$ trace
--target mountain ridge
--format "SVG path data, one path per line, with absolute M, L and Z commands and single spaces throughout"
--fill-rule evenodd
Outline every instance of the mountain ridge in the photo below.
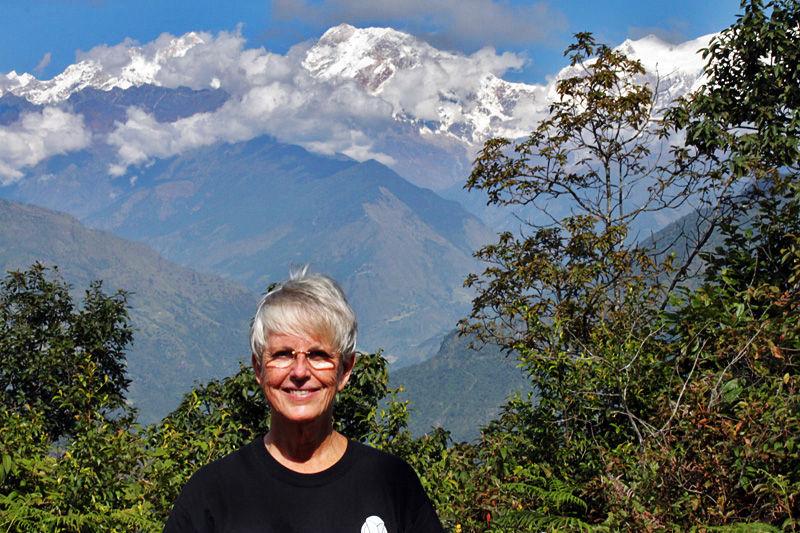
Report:
M 90 281 L 101 280 L 107 293 L 122 289 L 127 291 L 131 320 L 135 328 L 134 342 L 127 352 L 128 373 L 133 379 L 128 396 L 131 403 L 142 410 L 144 423 L 156 421 L 177 405 L 181 397 L 195 382 L 233 373 L 238 367 L 238 361 L 247 357 L 249 321 L 257 303 L 256 295 L 245 288 L 212 275 L 195 272 L 168 261 L 143 244 L 126 240 L 105 231 L 89 229 L 69 214 L 10 200 L 0 199 L 0 266 L 3 272 L 27 268 L 37 261 L 49 267 L 58 266 L 60 274 L 77 294 L 87 288 Z
M 493 232 L 456 202 L 442 199 L 432 191 L 415 186 L 378 162 L 322 157 L 292 145 L 284 145 L 264 136 L 247 142 L 203 148 L 151 166 L 129 189 L 83 220 L 92 227 L 108 229 L 123 237 L 146 243 L 171 260 L 203 272 L 210 272 L 242 284 L 258 294 L 271 283 L 285 278 L 293 264 L 310 263 L 342 282 L 362 322 L 361 348 L 371 351 L 383 348 L 392 361 L 402 366 L 431 356 L 429 342 L 454 326 L 468 308 L 472 296 L 462 285 L 468 273 L 479 267 L 472 251 L 494 239 Z

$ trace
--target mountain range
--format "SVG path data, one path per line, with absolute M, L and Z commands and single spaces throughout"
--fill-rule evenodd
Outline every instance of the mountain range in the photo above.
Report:
M 395 369 L 425 360 L 438 351 L 443 337 L 468 310 L 471 295 L 462 285 L 467 274 L 483 269 L 471 254 L 494 237 L 515 214 L 489 209 L 481 196 L 462 190 L 473 159 L 484 140 L 496 136 L 523 137 L 546 111 L 558 80 L 575 73 L 566 67 L 543 86 L 503 81 L 502 74 L 521 65 L 519 57 L 486 49 L 468 56 L 435 49 L 410 35 L 388 28 L 356 28 L 342 23 L 313 42 L 300 43 L 284 55 L 248 48 L 238 33 L 167 35 L 144 45 L 130 42 L 94 48 L 53 80 L 38 80 L 29 74 L 0 74 L 0 197 L 28 204 L 6 203 L 8 232 L 22 231 L 11 223 L 36 206 L 69 213 L 39 217 L 39 230 L 28 224 L 30 248 L 25 260 L 40 257 L 55 263 L 89 262 L 118 265 L 98 270 L 113 285 L 146 294 L 131 278 L 158 287 L 178 298 L 169 312 L 145 307 L 136 311 L 143 328 L 165 328 L 172 335 L 164 365 L 147 373 L 135 360 L 157 361 L 157 341 L 150 355 L 132 358 L 135 402 L 147 401 L 148 387 L 175 387 L 158 374 L 193 360 L 180 350 L 198 353 L 202 365 L 185 369 L 189 380 L 224 375 L 246 327 L 243 308 L 272 282 L 286 277 L 292 264 L 309 263 L 341 280 L 360 318 L 360 349 L 385 349 Z M 694 52 L 707 44 L 709 36 L 681 45 L 670 45 L 652 37 L 623 43 L 619 48 L 644 63 L 651 83 L 658 83 L 661 105 L 702 83 L 702 58 Z M 48 247 L 81 232 L 51 233 L 77 223 L 148 245 L 138 253 L 103 259 L 114 251 L 106 245 L 83 258 L 52 254 Z M 218 310 L 199 319 L 176 303 L 229 292 L 236 302 L 210 304 Z M 206 329 L 223 328 L 212 341 L 186 339 L 196 323 Z M 139 263 L 145 256 L 179 274 Z M 132 271 L 127 278 L 114 277 L 121 270 Z M 231 316 L 214 318 L 226 308 Z M 25 267 L 20 260 L 6 267 Z M 81 243 L 70 253 L 81 255 Z
M 479 267 L 471 252 L 493 238 L 491 230 L 455 202 L 444 200 L 429 190 L 416 187 L 385 166 L 370 160 L 361 163 L 346 157 L 325 157 L 264 136 L 245 142 L 204 147 L 155 162 L 138 173 L 135 180 L 108 181 L 106 171 L 109 154 L 102 146 L 68 155 L 55 156 L 33 168 L 28 179 L 3 189 L 10 198 L 72 213 L 94 228 L 111 231 L 122 237 L 147 244 L 169 260 L 201 272 L 212 273 L 244 285 L 258 295 L 271 283 L 285 278 L 293 264 L 309 263 L 341 281 L 361 321 L 360 348 L 371 351 L 383 348 L 390 360 L 401 366 L 432 356 L 444 331 L 452 329 L 468 307 L 471 295 L 462 285 L 467 274 Z
M 343 23 L 325 32 L 316 42 L 299 43 L 284 56 L 246 47 L 240 35 L 223 33 L 216 36 L 192 32 L 177 38 L 166 34 L 145 46 L 129 42 L 110 47 L 97 47 L 53 79 L 41 81 L 28 74 L 0 74 L 0 96 L 16 96 L 41 109 L 53 107 L 66 113 L 50 121 L 49 134 L 55 139 L 60 129 L 73 132 L 73 141 L 82 148 L 104 140 L 117 151 L 112 173 L 119 176 L 130 167 L 220 141 L 239 142 L 268 133 L 282 143 L 296 144 L 321 154 L 342 153 L 360 161 L 372 158 L 382 162 L 416 185 L 440 191 L 463 183 L 476 152 L 486 139 L 499 136 L 514 138 L 526 135 L 549 107 L 557 81 L 575 73 L 569 66 L 554 75 L 546 86 L 503 81 L 502 74 L 523 64 L 519 57 L 486 49 L 469 56 L 438 50 L 410 35 L 388 28 L 357 28 Z M 86 116 L 68 101 L 89 88 L 119 94 L 143 86 L 219 91 L 221 106 L 197 108 L 194 113 L 174 116 L 140 109 L 134 100 L 125 102 L 125 116 L 113 118 L 112 128 L 98 136 L 95 125 L 74 120 Z M 711 35 L 678 45 L 668 44 L 653 36 L 622 43 L 617 49 L 642 62 L 654 87 L 658 83 L 659 105 L 664 105 L 701 84 L 704 61 L 698 51 L 708 45 Z M 20 179 L 25 166 L 33 159 L 75 150 L 51 139 L 37 154 L 0 154 L 0 174 L 7 181 Z M 89 130 L 93 137 L 78 143 L 79 133 Z M 24 127 L 9 132 L 24 134 Z

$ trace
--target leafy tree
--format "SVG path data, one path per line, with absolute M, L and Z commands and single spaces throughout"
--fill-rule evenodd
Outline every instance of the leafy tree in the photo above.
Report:
M 486 190 L 492 203 L 536 205 L 545 211 L 556 201 L 567 197 L 573 206 L 568 216 L 525 224 L 519 237 L 508 233 L 477 254 L 489 264 L 481 276 L 471 276 L 466 283 L 478 289 L 472 312 L 462 327 L 500 345 L 524 364 L 539 392 L 539 403 L 519 397 L 510 401 L 499 419 L 485 429 L 483 442 L 464 455 L 473 464 L 496 467 L 485 484 L 467 475 L 477 509 L 469 526 L 479 531 L 518 527 L 540 529 L 772 531 L 797 528 L 797 454 L 793 436 L 798 421 L 794 377 L 796 351 L 797 237 L 796 179 L 789 166 L 796 164 L 796 91 L 782 75 L 796 70 L 797 6 L 794 2 L 746 2 L 748 13 L 710 46 L 709 87 L 658 119 L 653 115 L 653 90 L 638 83 L 641 66 L 579 34 L 571 50 L 575 76 L 561 81 L 549 115 L 526 141 L 490 140 L 477 160 L 468 187 Z M 674 264 L 633 242 L 632 231 L 643 214 L 679 204 L 697 195 L 706 225 L 698 231 L 686 264 Z M 679 301 L 671 294 L 687 273 L 687 266 L 718 225 L 727 235 L 726 246 L 703 257 L 709 267 L 705 286 Z M 689 144 L 665 149 L 664 139 L 685 127 Z M 763 32 L 768 46 L 752 57 L 748 45 Z M 758 68 L 744 63 L 758 57 Z M 497 516 L 492 527 L 485 517 Z
M 86 292 L 82 304 L 76 307 L 67 284 L 59 277 L 56 269 L 52 280 L 47 278 L 47 268 L 36 263 L 26 272 L 11 272 L 0 284 L 0 401 L 10 412 L 19 413 L 32 409 L 42 412 L 44 428 L 52 440 L 75 434 L 77 422 L 73 414 L 74 409 L 96 412 L 103 417 L 124 405 L 124 395 L 130 382 L 125 373 L 125 349 L 132 342 L 133 330 L 128 318 L 125 292 L 119 291 L 111 296 L 104 295 L 101 282 L 94 282 Z M 98 392 L 90 396 L 73 396 L 70 392 L 87 379 L 98 379 Z M 79 397 L 84 405 L 70 405 Z M 87 370 L 95 374 L 87 377 Z
M 75 307 L 67 286 L 58 276 L 48 280 L 46 269 L 38 264 L 23 272 L 11 272 L 0 286 L 0 330 L 2 334 L 2 370 L 4 403 L 0 416 L 0 520 L 8 531 L 50 531 L 155 530 L 158 524 L 152 520 L 142 484 L 136 474 L 144 461 L 145 452 L 138 428 L 134 425 L 135 413 L 124 405 L 124 392 L 128 382 L 124 372 L 124 350 L 132 336 L 123 291 L 109 297 L 102 294 L 100 282 L 92 283 L 80 308 Z
M 795 165 L 800 154 L 800 89 L 796 83 L 800 72 L 800 35 L 797 30 L 800 20 L 800 3 L 796 0 L 743 0 L 741 4 L 744 11 L 733 25 L 714 39 L 703 55 L 709 60 L 706 69 L 708 81 L 685 105 L 676 109 L 676 115 L 687 129 L 687 142 L 710 154 L 722 152 L 734 172 L 741 175 L 759 168 L 780 168 Z
M 687 152 L 675 148 L 666 164 L 656 155 L 669 150 L 662 142 L 675 124 L 655 116 L 655 90 L 642 82 L 643 66 L 606 46 L 596 44 L 589 34 L 579 34 L 568 51 L 574 75 L 557 83 L 557 98 L 546 117 L 526 141 L 516 143 L 503 139 L 489 140 L 477 160 L 467 187 L 485 190 L 495 204 L 536 204 L 546 214 L 549 203 L 567 198 L 573 207 L 569 216 L 544 223 L 528 222 L 520 236 L 504 233 L 497 244 L 485 247 L 476 255 L 490 265 L 480 277 L 472 275 L 466 283 L 478 290 L 470 318 L 462 323 L 465 332 L 475 332 L 481 340 L 497 343 L 520 359 L 531 375 L 540 395 L 533 432 L 542 458 L 569 451 L 564 461 L 578 463 L 601 432 L 621 443 L 632 437 L 642 445 L 648 434 L 647 414 L 663 370 L 655 353 L 659 329 L 657 315 L 665 296 L 657 281 L 671 272 L 668 264 L 657 264 L 649 252 L 636 244 L 630 234 L 641 215 L 679 206 L 703 178 L 702 168 Z M 581 441 L 585 451 L 575 454 L 573 439 Z
M 798 321 L 800 208 L 797 175 L 800 96 L 796 82 L 798 72 L 800 5 L 797 1 L 751 1 L 742 1 L 744 11 L 735 24 L 714 39 L 707 50 L 709 82 L 675 111 L 679 124 L 687 129 L 687 142 L 712 156 L 732 175 L 750 177 L 753 184 L 734 198 L 732 211 L 719 224 L 726 243 L 707 256 L 706 284 L 696 292 L 685 295 L 683 306 L 670 319 L 680 356 L 676 358 L 672 400 L 662 407 L 664 446 L 658 452 L 658 480 L 663 506 L 669 501 L 674 509 L 684 510 L 672 518 L 683 523 L 716 525 L 750 523 L 796 531 L 800 512 L 796 498 L 800 476 L 796 437 L 800 405 L 797 391 Z
M 797 435 L 800 428 L 800 395 L 797 388 L 797 367 L 800 360 L 800 239 L 800 190 L 796 185 L 771 189 L 766 197 L 756 188 L 747 195 L 756 199 L 754 208 L 722 227 L 726 244 L 707 256 L 706 284 L 686 298 L 686 303 L 671 319 L 681 356 L 675 360 L 674 388 L 682 393 L 662 409 L 665 445 L 661 450 L 661 490 L 692 510 L 692 520 L 711 525 L 757 521 L 796 531 L 800 517 L 800 504 L 793 496 L 800 488 L 800 449 Z

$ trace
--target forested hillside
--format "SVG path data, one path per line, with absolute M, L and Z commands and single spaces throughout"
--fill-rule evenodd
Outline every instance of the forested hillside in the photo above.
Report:
M 443 428 L 450 432 L 453 440 L 457 442 L 471 441 L 480 437 L 480 429 L 497 417 L 505 400 L 519 391 L 526 393 L 532 391 L 532 385 L 516 360 L 508 357 L 495 345 L 485 345 L 471 348 L 471 340 L 455 331 L 445 337 L 438 352 L 426 361 L 390 372 L 390 387 L 403 387 L 396 400 L 411 402 L 408 428 L 413 436 L 422 436 L 438 428 Z
M 800 92 L 796 89 L 800 56 L 800 4 L 797 0 L 743 1 L 743 16 L 709 45 L 706 86 L 660 115 L 652 114 L 658 87 L 646 83 L 642 65 L 580 33 L 567 51 L 576 74 L 558 82 L 558 99 L 526 140 L 488 140 L 467 183 L 497 204 L 544 206 L 553 198 L 572 197 L 575 208 L 544 226 L 526 225 L 477 251 L 487 266 L 467 279 L 475 294 L 471 312 L 461 322 L 462 333 L 506 351 L 524 370 L 535 393 L 511 396 L 475 442 L 457 444 L 441 429 L 415 439 L 408 430 L 408 405 L 389 387 L 385 359 L 364 353 L 335 411 L 336 425 L 347 435 L 403 457 L 416 469 L 448 532 L 579 531 L 796 531 L 800 525 L 800 375 Z M 59 282 L 40 269 L 9 275 L 0 287 L 0 392 L 4 408 L 0 413 L 0 521 L 12 531 L 158 531 L 184 481 L 199 466 L 241 445 L 267 429 L 266 407 L 248 368 L 190 390 L 177 410 L 157 424 L 140 429 L 125 404 L 124 350 L 132 337 L 123 294 L 103 294 L 95 284 L 76 308 Z M 689 202 L 705 217 L 705 224 L 681 236 L 688 247 L 683 259 L 640 244 L 631 234 L 637 218 L 675 209 Z M 705 266 L 701 282 L 687 287 L 687 264 L 699 255 Z M 712 231 L 721 236 L 721 245 L 705 252 Z
M 126 370 L 132 381 L 127 397 L 130 403 L 141 410 L 144 423 L 156 422 L 177 405 L 182 395 L 197 381 L 203 381 L 235 371 L 239 361 L 249 356 L 246 332 L 258 297 L 243 287 L 212 275 L 198 273 L 168 261 L 144 245 L 123 239 L 107 232 L 88 229 L 72 216 L 36 206 L 0 199 L 0 268 L 2 272 L 28 268 L 37 262 L 47 267 L 58 266 L 60 275 L 74 286 L 71 291 L 75 296 L 82 295 L 92 280 L 102 279 L 104 291 L 109 293 L 122 289 L 128 293 L 127 301 L 132 325 L 136 328 L 134 341 L 127 351 Z

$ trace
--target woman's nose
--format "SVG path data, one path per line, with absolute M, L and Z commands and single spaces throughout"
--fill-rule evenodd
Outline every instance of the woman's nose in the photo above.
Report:
M 295 354 L 291 369 L 291 375 L 297 377 L 305 377 L 309 372 L 309 368 L 305 353 L 301 352 Z

